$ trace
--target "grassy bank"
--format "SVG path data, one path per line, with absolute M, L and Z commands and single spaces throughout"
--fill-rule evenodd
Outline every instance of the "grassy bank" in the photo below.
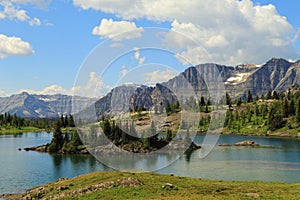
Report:
M 34 127 L 23 127 L 19 128 L 11 127 L 0 127 L 0 135 L 3 134 L 3 135 L 8 134 L 17 134 L 29 132 L 36 132 L 49 131 L 49 132 L 53 130 L 47 130 Z M 74 127 L 69 127 L 65 128 L 62 128 L 62 132 L 65 133 L 71 133 L 75 131 L 77 129 Z
M 34 127 L 20 127 L 22 128 L 8 127 L 9 128 L 5 127 L 0 127 L 0 135 L 3 134 L 18 134 L 26 132 L 39 132 L 44 130 Z
M 7 196 L 4 198 L 11 199 L 19 199 L 29 197 L 39 199 L 257 199 L 300 199 L 300 184 L 270 183 L 261 182 L 219 181 L 171 176 L 152 173 L 105 172 L 97 172 L 70 179 L 64 179 L 42 186 L 29 190 L 26 194 Z M 162 185 L 166 185 L 166 188 L 163 189 Z M 167 183 L 172 184 L 169 188 Z

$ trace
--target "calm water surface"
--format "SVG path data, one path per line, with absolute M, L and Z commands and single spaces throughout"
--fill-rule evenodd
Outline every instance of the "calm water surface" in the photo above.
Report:
M 250 139 L 261 145 L 270 146 L 266 148 L 232 147 L 215 147 L 211 153 L 204 159 L 199 159 L 197 150 L 189 155 L 184 155 L 167 167 L 157 171 L 158 173 L 173 174 L 181 176 L 198 177 L 203 178 L 223 180 L 255 180 L 268 181 L 291 182 L 300 182 L 300 140 L 296 139 L 254 137 L 223 135 L 219 139 L 218 144 L 227 143 L 232 144 L 246 139 Z M 19 148 L 41 145 L 50 142 L 52 135 L 48 133 L 42 133 L 26 133 L 18 135 L 0 135 L 0 193 L 14 193 L 23 192 L 27 189 L 56 180 L 61 177 L 72 177 L 95 171 L 112 171 L 112 169 L 100 163 L 90 155 L 53 155 L 45 153 L 18 151 Z M 205 136 L 199 135 L 195 138 L 195 142 L 201 144 Z M 151 164 L 146 160 L 143 162 L 139 163 L 141 169 L 145 166 Z M 158 164 L 168 157 L 157 159 Z

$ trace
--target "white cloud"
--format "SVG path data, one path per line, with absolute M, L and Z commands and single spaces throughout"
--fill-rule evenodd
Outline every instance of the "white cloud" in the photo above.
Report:
M 99 26 L 94 27 L 92 34 L 97 35 L 104 37 L 109 38 L 113 40 L 118 41 L 125 39 L 129 40 L 130 39 L 141 37 L 141 33 L 143 32 L 143 28 L 138 28 L 134 22 L 122 21 L 114 21 L 110 18 L 109 20 L 104 18 L 105 19 L 102 19 Z M 130 30 L 130 33 L 126 33 L 129 32 Z
M 51 2 L 52 1 L 46 0 L 0 0 L 0 6 L 4 7 L 3 8 L 3 10 L 0 10 L 0 19 L 7 19 L 19 21 L 26 22 L 31 26 L 40 26 L 41 24 L 41 20 L 35 17 L 32 18 L 28 15 L 26 10 L 22 9 L 20 5 L 25 4 L 33 4 L 39 7 L 43 7 Z
M 127 70 L 125 65 L 123 65 L 121 70 L 119 74 L 119 78 L 122 78 L 123 77 L 129 72 L 128 69 Z
M 143 64 L 146 58 L 145 57 L 141 57 L 140 54 L 140 50 L 141 49 L 137 48 L 132 49 L 135 51 L 135 55 L 134 56 L 137 61 L 138 61 L 139 65 Z
M 29 23 L 30 26 L 36 26 L 34 25 L 39 26 L 41 25 L 41 22 L 38 18 L 34 18 L 30 20 Z
M 18 4 L 33 4 L 39 7 L 43 7 L 48 6 L 51 2 L 53 0 L 9 0 L 12 2 Z
M 48 86 L 41 90 L 36 90 L 22 89 L 17 93 L 26 92 L 27 92 L 31 94 L 49 94 L 47 95 L 56 94 L 60 94 L 73 95 L 89 97 L 96 97 L 101 96 L 107 93 L 111 88 L 110 86 L 106 85 L 103 81 L 95 72 L 91 72 L 88 81 L 82 86 L 75 86 L 70 89 L 63 88 L 63 87 L 56 84 Z
M 278 13 L 275 6 L 271 4 L 267 5 L 256 5 L 250 0 L 193 0 L 189 1 L 179 0 L 175 1 L 171 0 L 154 0 L 150 1 L 144 0 L 125 0 L 121 1 L 115 0 L 73 0 L 73 4 L 84 9 L 92 9 L 114 14 L 119 17 L 125 20 L 140 19 L 144 18 L 155 21 L 167 21 L 171 22 L 171 30 L 179 32 L 196 41 L 198 45 L 206 49 L 213 61 L 226 64 L 237 64 L 242 62 L 255 63 L 262 63 L 266 60 L 272 57 L 283 57 L 287 59 L 295 59 L 299 57 L 295 44 L 296 39 L 298 36 L 297 32 L 291 25 L 286 18 Z M 188 54 L 188 52 L 194 52 L 197 46 L 188 44 L 183 39 L 173 40 L 169 38 L 169 41 L 172 41 L 174 46 L 183 47 L 187 48 L 185 54 L 190 60 L 194 60 L 198 63 L 203 61 L 194 57 L 194 54 Z M 171 37 L 172 33 L 167 36 Z
M 161 83 L 167 81 L 177 75 L 177 72 L 173 70 L 169 69 L 165 69 L 167 70 L 157 70 L 150 72 L 145 73 L 141 76 L 143 76 L 143 81 L 147 83 L 149 85 L 153 85 L 157 83 Z
M 18 37 L 9 37 L 3 34 L 0 34 L 0 58 L 5 58 L 9 56 L 23 56 L 32 55 L 34 52 L 32 48 L 29 43 L 24 41 L 20 38 Z
M 18 94 L 19 93 L 23 92 L 27 92 L 31 94 L 37 94 L 44 95 L 49 94 L 47 95 L 60 94 L 69 94 L 69 91 L 66 89 L 65 89 L 61 86 L 55 84 L 53 85 L 48 86 L 41 90 L 37 90 L 23 89 L 19 90 Z

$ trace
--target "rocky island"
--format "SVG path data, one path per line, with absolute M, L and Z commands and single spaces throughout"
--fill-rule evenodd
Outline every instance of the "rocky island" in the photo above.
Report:
M 238 142 L 234 144 L 221 144 L 218 146 L 241 146 L 252 147 L 256 147 L 260 146 L 260 145 L 251 140 L 243 140 L 245 141 Z

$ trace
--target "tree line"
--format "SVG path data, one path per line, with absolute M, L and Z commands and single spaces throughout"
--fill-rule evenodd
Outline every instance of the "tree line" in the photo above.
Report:
M 28 118 L 17 116 L 17 114 L 16 113 L 12 114 L 8 113 L 3 113 L 5 114 L 0 114 L 0 127 L 5 128 L 13 128 L 20 129 L 26 127 L 34 127 L 40 129 L 50 130 L 55 127 L 56 122 L 58 118 Z M 60 126 L 65 128 L 68 127 L 75 127 L 75 125 L 74 120 L 72 115 L 62 115 L 59 119 Z
M 300 90 L 296 88 L 292 89 L 288 89 L 288 91 L 279 93 L 275 91 L 271 92 L 270 91 L 260 97 L 253 98 L 251 91 L 248 91 L 245 99 L 238 98 L 233 101 L 228 93 L 224 96 L 221 103 L 228 106 L 226 117 L 224 123 L 224 129 L 240 132 L 244 128 L 250 126 L 256 126 L 259 128 L 265 128 L 270 131 L 275 131 L 282 128 L 286 126 L 290 129 L 299 128 L 300 126 Z M 202 115 L 199 121 L 199 129 L 207 130 L 209 125 L 213 122 L 211 115 Z

